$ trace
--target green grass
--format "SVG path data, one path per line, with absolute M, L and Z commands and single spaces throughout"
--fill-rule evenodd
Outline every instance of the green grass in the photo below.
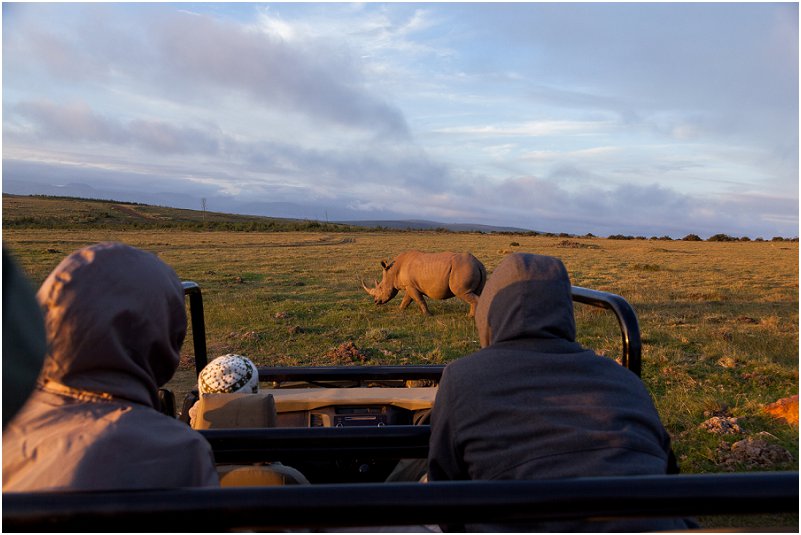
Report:
M 763 405 L 798 392 L 798 242 L 690 242 L 573 238 L 567 246 L 561 237 L 491 235 L 475 233 L 365 231 L 353 232 L 235 232 L 113 228 L 41 229 L 3 226 L 3 240 L 37 286 L 65 255 L 86 244 L 114 239 L 154 252 L 173 267 L 182 279 L 198 281 L 203 291 L 210 357 L 233 351 L 247 355 L 263 366 L 361 364 L 338 361 L 332 349 L 352 341 L 369 364 L 445 363 L 479 349 L 478 336 L 466 304 L 457 300 L 429 301 L 432 317 L 423 317 L 414 305 L 400 312 L 400 297 L 377 307 L 361 288 L 359 276 L 369 282 L 382 274 L 379 262 L 407 249 L 472 251 L 491 272 L 508 252 L 530 252 L 561 257 L 575 285 L 613 292 L 625 297 L 637 310 L 643 339 L 643 378 L 670 433 L 684 473 L 728 471 L 721 445 L 745 437 L 712 435 L 698 427 L 713 413 L 737 417 L 749 436 L 762 436 L 792 453 L 793 461 L 763 467 L 741 466 L 743 470 L 798 470 L 798 428 L 763 414 Z M 616 359 L 622 350 L 617 323 L 612 313 L 577 304 L 576 315 L 580 342 Z M 191 371 L 183 367 L 171 385 L 186 388 L 194 382 Z M 192 344 L 185 344 L 184 353 L 189 358 Z

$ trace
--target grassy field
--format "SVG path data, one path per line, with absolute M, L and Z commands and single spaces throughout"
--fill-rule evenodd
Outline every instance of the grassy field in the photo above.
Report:
M 700 242 L 553 237 L 467 233 L 409 232 L 221 232 L 107 229 L 47 230 L 3 226 L 3 244 L 13 252 L 36 286 L 70 251 L 103 240 L 117 240 L 151 251 L 172 266 L 183 280 L 196 280 L 203 290 L 210 357 L 230 352 L 246 354 L 260 365 L 316 365 L 444 363 L 480 348 L 474 323 L 467 316 L 468 306 L 457 299 L 429 302 L 433 317 L 423 317 L 414 306 L 399 312 L 400 296 L 378 308 L 361 288 L 358 277 L 371 281 L 382 273 L 379 263 L 406 249 L 471 251 L 491 270 L 510 252 L 530 252 L 560 257 L 568 268 L 573 284 L 620 294 L 631 302 L 638 314 L 644 343 L 643 378 L 671 435 L 684 473 L 754 470 L 798 470 L 798 428 L 764 413 L 764 405 L 798 393 L 798 242 Z M 614 359 L 620 352 L 620 335 L 612 313 L 576 304 L 579 341 Z M 750 436 L 787 451 L 791 455 L 744 458 L 732 455 L 732 444 Z M 728 435 L 712 434 L 700 425 L 713 416 L 735 417 L 743 431 Z M 171 385 L 184 391 L 194 379 L 187 364 Z M 343 344 L 352 343 L 358 351 L 342 351 Z M 183 347 L 189 362 L 191 342 Z

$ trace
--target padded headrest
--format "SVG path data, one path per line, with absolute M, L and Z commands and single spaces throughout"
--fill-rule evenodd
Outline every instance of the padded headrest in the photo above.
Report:
M 251 465 L 247 466 L 235 465 L 221 465 L 217 467 L 221 487 L 266 486 L 294 485 L 299 484 L 309 484 L 308 479 L 298 470 L 280 463 L 271 463 L 264 465 Z
M 196 417 L 192 419 L 192 428 L 197 429 L 255 428 L 275 427 L 276 413 L 275 401 L 271 393 L 238 393 L 226 394 L 203 394 L 198 402 Z

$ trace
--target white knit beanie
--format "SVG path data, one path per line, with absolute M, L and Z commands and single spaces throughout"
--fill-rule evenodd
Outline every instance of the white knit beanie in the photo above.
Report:
M 200 394 L 221 393 L 254 393 L 258 392 L 259 375 L 256 367 L 251 360 L 244 356 L 236 354 L 229 354 L 215 358 L 201 372 L 198 379 L 198 389 Z

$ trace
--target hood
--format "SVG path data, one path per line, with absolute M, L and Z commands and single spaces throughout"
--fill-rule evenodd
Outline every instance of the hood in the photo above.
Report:
M 158 388 L 170 379 L 178 366 L 180 351 L 186 332 L 186 316 L 182 284 L 173 270 L 154 255 L 120 243 L 102 243 L 78 250 L 62 261 L 48 277 L 39 290 L 37 297 L 44 314 L 49 349 L 40 378 L 44 384 L 50 380 L 75 389 L 101 393 L 154 407 L 158 407 Z
M 497 267 L 489 278 L 482 292 L 476 309 L 475 318 L 482 347 L 505 341 L 522 338 L 563 339 L 574 343 L 576 331 L 570 280 L 564 264 L 557 258 L 532 254 L 516 253 L 506 257 Z

